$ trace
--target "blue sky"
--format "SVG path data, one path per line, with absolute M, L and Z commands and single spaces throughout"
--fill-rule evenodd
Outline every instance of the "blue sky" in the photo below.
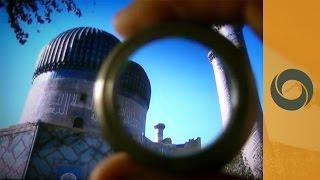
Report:
M 222 124 L 215 119 L 219 119 L 217 103 L 216 99 L 216 94 L 210 67 L 206 62 L 206 49 L 202 47 L 196 46 L 189 42 L 183 42 L 183 46 L 163 41 L 160 45 L 156 45 L 152 47 L 154 49 L 164 47 L 158 53 L 157 58 L 146 57 L 151 60 L 147 61 L 142 58 L 134 59 L 145 67 L 151 81 L 160 82 L 155 85 L 152 84 L 152 93 L 157 94 L 157 98 L 152 98 L 151 105 L 158 104 L 155 109 L 151 109 L 147 117 L 153 120 L 147 121 L 147 126 L 153 126 L 155 122 L 163 122 L 166 124 L 165 137 L 171 136 L 174 143 L 182 143 L 190 138 L 194 138 L 200 136 L 206 142 L 217 133 Z M 88 26 L 100 28 L 116 36 L 121 39 L 112 26 L 112 19 L 116 12 L 125 7 L 131 1 L 125 0 L 115 0 L 97 1 L 95 6 L 93 1 L 86 0 L 82 1 L 76 1 L 78 6 L 81 10 L 83 15 L 79 18 L 73 14 L 64 12 L 60 14 L 54 13 L 50 24 L 41 25 L 37 24 L 27 25 L 22 26 L 29 34 L 29 39 L 25 45 L 20 45 L 15 38 L 15 35 L 7 22 L 7 16 L 4 9 L 0 9 L 0 47 L 1 51 L 0 70 L 0 128 L 6 127 L 18 122 L 27 95 L 31 84 L 31 80 L 36 59 L 43 46 L 60 33 L 71 28 L 82 26 Z M 260 99 L 262 94 L 262 44 L 247 26 L 246 26 L 243 30 L 250 60 L 257 83 Z M 203 61 L 196 60 L 193 53 L 184 53 L 189 49 L 197 49 L 197 53 L 205 52 Z M 150 131 L 147 130 L 146 135 L 153 139 L 153 127 Z M 180 61 L 170 61 L 170 58 L 180 58 Z M 167 78 L 163 77 L 163 70 L 166 70 L 166 76 L 172 78 Z M 186 97 L 192 97 L 192 99 L 188 98 L 186 102 L 180 101 Z M 169 96 L 169 92 L 173 91 L 178 93 Z M 183 126 L 185 131 L 176 129 Z M 184 59 L 188 59 L 188 63 L 182 63 Z M 165 59 L 165 61 L 155 61 L 158 59 Z M 163 65 L 166 63 L 171 63 L 165 67 Z M 200 122 L 201 126 L 194 126 Z M 186 68 L 175 68 L 184 66 Z M 38 29 L 41 33 L 36 33 Z M 201 73 L 197 73 L 199 68 Z M 158 69 L 158 72 L 152 69 Z M 173 77 L 172 74 L 178 75 Z M 158 77 L 162 77 L 162 81 Z M 161 89 L 160 93 L 157 89 Z
M 201 137 L 203 142 L 208 142 L 219 134 L 222 127 L 219 107 L 214 78 L 211 67 L 207 58 L 207 54 L 211 49 L 190 40 L 179 38 L 166 38 L 149 43 L 134 53 L 129 59 L 139 63 L 145 70 L 151 83 L 151 101 L 149 110 L 147 115 L 146 132 L 146 137 L 153 137 L 154 134 L 153 125 L 160 122 L 165 124 L 164 137 L 171 137 L 173 143 L 183 143 L 189 139 L 194 138 Z

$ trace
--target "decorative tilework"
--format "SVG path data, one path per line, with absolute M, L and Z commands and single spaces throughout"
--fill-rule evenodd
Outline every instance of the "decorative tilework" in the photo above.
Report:
M 0 179 L 9 178 L 15 179 L 19 179 L 23 178 L 24 172 L 26 168 L 29 155 L 31 150 L 36 129 L 36 124 L 26 123 L 27 124 L 13 126 L 9 128 L 3 129 L 0 130 Z
M 80 179 L 87 179 L 95 165 L 104 157 L 112 151 L 109 147 L 98 133 L 88 132 L 77 129 L 66 128 L 48 124 L 41 123 L 39 127 L 32 154 L 26 175 L 26 178 L 59 178 L 64 174 L 71 173 L 76 177 Z M 40 140 L 43 138 L 47 139 L 46 141 Z
M 87 179 L 91 171 L 98 162 L 111 152 L 111 148 L 107 145 L 99 134 L 95 132 L 88 132 L 76 129 L 62 127 L 39 122 L 41 123 L 28 123 L 15 126 L 0 130 L 0 179 L 6 178 L 11 179 L 34 178 L 38 179 L 47 178 L 59 178 L 64 175 L 71 175 L 69 173 L 80 179 Z

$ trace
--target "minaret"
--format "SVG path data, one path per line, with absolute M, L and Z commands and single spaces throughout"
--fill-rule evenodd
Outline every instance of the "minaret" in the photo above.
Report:
M 163 137 L 163 132 L 165 128 L 165 125 L 163 123 L 159 123 L 155 125 L 154 128 L 155 129 L 157 130 L 157 138 L 156 142 L 160 143 L 161 141 L 162 143 Z
M 213 68 L 214 74 L 217 90 L 218 95 L 222 121 L 223 128 L 226 128 L 230 119 L 232 110 L 231 107 L 231 102 L 230 85 L 231 81 L 228 73 L 220 59 L 214 54 L 214 49 L 208 53 L 208 58 Z M 242 156 L 246 158 L 246 163 L 250 168 L 253 174 L 257 178 L 262 178 L 262 114 L 259 119 L 257 119 L 253 129 L 252 130 L 251 135 L 242 150 Z M 220 26 L 213 26 L 214 31 L 215 30 L 232 42 L 236 47 L 240 48 L 244 51 L 246 51 L 245 45 L 243 39 L 240 28 L 234 26 L 226 25 Z M 250 65 L 249 60 L 246 64 Z

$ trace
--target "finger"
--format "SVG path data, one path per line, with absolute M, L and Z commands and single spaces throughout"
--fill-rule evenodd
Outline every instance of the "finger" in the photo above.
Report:
M 117 31 L 124 37 L 128 37 L 145 28 L 151 26 L 156 23 L 167 21 L 191 21 L 210 24 L 215 23 L 242 23 L 246 20 L 251 21 L 260 21 L 253 23 L 248 23 L 251 25 L 255 25 L 253 27 L 255 31 L 262 26 L 262 17 L 255 15 L 263 9 L 253 9 L 261 6 L 251 6 L 247 9 L 247 5 L 253 5 L 249 1 L 241 0 L 215 0 L 217 1 L 209 0 L 196 1 L 194 0 L 187 0 L 183 1 L 179 0 L 160 0 L 154 1 L 142 0 L 134 1 L 134 2 L 115 16 L 114 25 Z M 255 16 L 252 18 L 247 18 L 246 16 Z M 252 9 L 256 10 L 251 13 Z M 247 12 L 249 9 L 250 13 Z
M 89 178 L 93 180 L 116 179 L 242 179 L 235 176 L 227 175 L 223 173 L 215 171 L 205 172 L 196 172 L 198 171 L 187 172 L 184 174 L 176 175 L 178 174 L 169 174 L 166 172 L 160 170 L 156 171 L 141 167 L 134 161 L 130 158 L 128 154 L 124 153 L 119 153 L 109 156 L 99 163 L 94 169 Z
M 247 5 L 246 6 L 245 13 L 244 18 L 245 16 L 245 21 L 256 33 L 260 38 L 261 40 L 263 37 L 263 2 L 259 0 L 254 0 L 256 1 L 248 1 Z
M 93 171 L 90 176 L 90 179 L 95 180 L 114 179 L 135 178 L 147 178 L 154 177 L 149 170 L 146 169 L 141 167 L 134 162 L 126 153 L 118 153 L 108 157 L 102 161 L 97 165 Z
M 123 10 L 117 13 L 114 19 L 113 23 L 116 30 L 121 35 L 126 38 L 134 34 L 138 31 L 151 25 L 158 22 L 165 21 L 168 17 L 173 16 L 171 8 L 169 5 L 169 1 L 164 0 L 154 1 L 143 1 L 135 1 Z
M 123 153 L 117 153 L 119 154 L 112 155 L 105 159 L 96 166 L 94 170 L 91 174 L 90 179 L 98 180 L 101 179 L 113 179 L 120 178 L 126 174 L 129 174 L 130 168 L 128 167 L 132 167 L 133 168 L 132 164 L 127 154 Z

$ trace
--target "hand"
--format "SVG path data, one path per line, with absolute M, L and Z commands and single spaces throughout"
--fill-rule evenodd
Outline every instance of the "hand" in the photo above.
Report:
M 262 0 L 137 0 L 117 14 L 114 20 L 114 25 L 117 31 L 125 38 L 129 37 L 142 30 L 160 22 L 173 21 L 188 21 L 201 23 L 205 23 L 209 25 L 216 23 L 221 23 L 225 24 L 232 23 L 247 23 L 262 40 Z M 143 179 L 150 178 L 155 179 L 174 178 L 204 178 L 235 179 L 235 177 L 225 175 L 218 172 L 212 172 L 209 174 L 196 173 L 183 177 L 178 177 L 168 174 L 148 169 L 137 164 L 125 153 L 118 153 L 108 157 L 97 165 L 91 175 L 90 179 L 112 179 L 135 178 Z
M 262 22 L 263 13 L 262 8 L 263 3 L 262 0 L 136 0 L 130 5 L 115 16 L 114 21 L 114 25 L 117 31 L 125 38 L 129 37 L 143 29 L 151 26 L 156 23 L 168 21 L 185 21 L 211 24 L 218 23 L 247 23 L 262 40 L 263 23 Z
M 148 169 L 144 168 L 143 168 L 136 163 L 130 158 L 128 154 L 124 153 L 118 153 L 113 155 L 106 158 L 97 165 L 92 173 L 90 177 L 90 179 L 96 180 L 97 179 L 130 179 L 135 178 L 144 179 L 149 178 L 156 179 L 154 178 L 160 179 L 160 178 L 164 179 L 164 173 L 160 174 Z
M 165 172 L 160 171 L 155 171 L 139 165 L 130 158 L 128 154 L 124 153 L 118 153 L 111 156 L 107 157 L 96 166 L 91 175 L 90 179 L 94 180 L 123 179 L 157 179 L 161 180 L 166 179 L 243 179 L 241 178 L 229 175 L 226 175 L 220 172 L 215 172 L 203 173 L 195 172 L 191 174 L 179 175 L 173 174 L 169 174 Z

